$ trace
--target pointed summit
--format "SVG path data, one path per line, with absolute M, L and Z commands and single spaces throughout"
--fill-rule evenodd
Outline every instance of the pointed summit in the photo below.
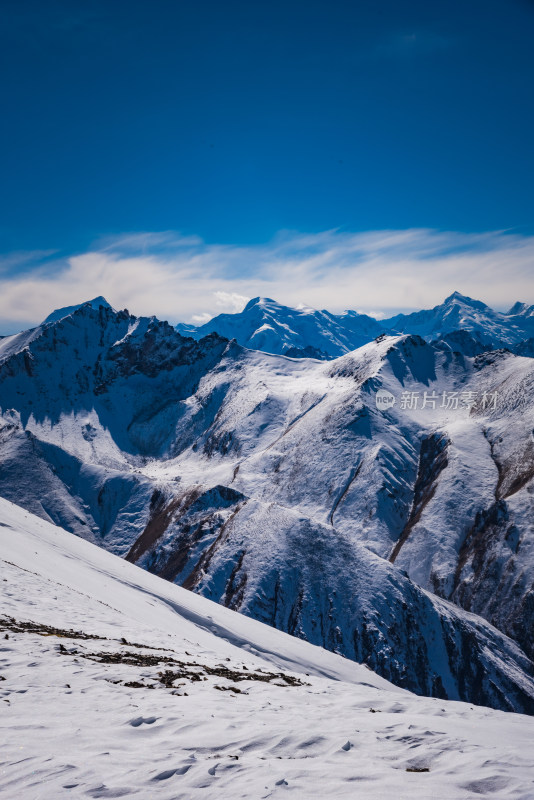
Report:
M 73 313 L 84 306 L 89 306 L 94 309 L 97 309 L 101 307 L 107 308 L 113 310 L 112 306 L 107 301 L 103 296 L 98 296 L 98 297 L 80 304 L 61 308 L 54 311 L 43 321 L 43 325 L 51 322 L 55 322 Z
M 266 297 L 261 297 L 257 296 L 259 297 L 252 298 L 246 305 L 241 313 L 248 311 L 252 309 L 257 306 L 260 307 L 273 306 L 277 307 L 281 305 L 274 300 L 270 298 Z
M 451 293 L 448 297 L 445 298 L 444 303 L 447 303 L 452 302 L 455 300 L 468 300 L 472 299 L 467 297 L 463 295 L 459 292 L 455 290 L 455 291 Z
M 520 316 L 529 317 L 534 315 L 534 305 L 529 305 L 524 302 L 518 301 L 512 306 L 506 314 L 508 316 Z
M 462 295 L 461 293 L 455 290 L 453 293 L 446 297 L 443 304 L 449 304 L 455 301 L 466 302 L 472 302 L 472 299 L 467 296 Z
M 474 308 L 483 309 L 488 309 L 489 307 L 481 301 L 472 298 L 464 295 L 457 291 L 454 292 L 444 299 L 442 306 L 446 306 L 455 304 L 459 303 L 470 306 Z

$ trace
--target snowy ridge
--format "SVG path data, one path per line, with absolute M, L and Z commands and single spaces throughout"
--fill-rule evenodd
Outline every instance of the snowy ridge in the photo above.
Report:
M 111 309 L 113 310 L 111 306 L 104 297 L 100 296 L 84 303 L 72 306 L 60 308 L 51 313 L 44 321 L 42 324 L 45 324 L 58 321 L 70 315 L 85 305 L 89 305 L 93 309 L 97 310 L 101 307 Z
M 526 304 L 516 303 L 506 315 L 492 309 L 484 303 L 454 292 L 441 304 L 430 310 L 425 310 L 406 315 L 401 314 L 384 321 L 383 325 L 388 329 L 404 333 L 417 334 L 430 341 L 460 330 L 469 332 L 475 340 L 490 348 L 494 348 L 513 345 L 531 336 L 534 331 L 534 321 L 529 314 Z
M 371 800 L 387 797 L 445 800 L 486 796 L 522 799 L 531 796 L 533 719 L 463 704 L 416 697 L 393 686 L 365 668 L 237 614 L 160 579 L 0 500 L 0 551 L 3 597 L 0 625 L 4 637 L 0 663 L 0 736 L 3 766 L 0 776 L 0 790 L 10 797 L 34 798 L 37 787 L 40 800 L 54 800 L 66 793 L 78 797 L 221 798 L 277 798 L 289 791 L 306 798 L 353 798 L 355 782 Z

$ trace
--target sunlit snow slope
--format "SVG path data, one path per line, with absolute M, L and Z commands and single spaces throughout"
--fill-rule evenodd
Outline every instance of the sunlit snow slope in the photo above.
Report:
M 450 800 L 486 796 L 527 800 L 534 790 L 533 718 L 463 704 L 417 697 L 393 686 L 363 667 L 254 621 L 168 583 L 0 499 L 1 648 L 0 653 L 0 793 L 16 800 L 123 797 L 227 800 L 239 798 L 355 798 L 355 791 L 370 800 L 382 798 Z

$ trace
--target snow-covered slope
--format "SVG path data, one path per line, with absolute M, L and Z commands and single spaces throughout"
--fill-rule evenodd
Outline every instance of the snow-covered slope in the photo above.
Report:
M 322 359 L 334 358 L 357 348 L 380 335 L 384 329 L 375 319 L 351 310 L 337 316 L 325 310 L 319 311 L 308 307 L 296 309 L 282 305 L 269 298 L 257 298 L 251 300 L 241 313 L 218 315 L 197 329 L 187 325 L 178 325 L 177 329 L 184 334 L 197 338 L 215 332 L 229 339 L 236 339 L 239 344 L 249 348 L 277 354 L 285 354 L 295 357 L 307 356 Z
M 480 301 L 464 296 L 458 292 L 454 292 L 441 304 L 429 310 L 425 310 L 406 315 L 400 314 L 382 322 L 386 329 L 394 331 L 419 335 L 430 341 L 459 330 L 468 331 L 479 342 L 491 348 L 513 345 L 534 335 L 534 318 L 525 304 L 516 303 L 506 315 L 495 311 Z
M 2 584 L 0 686 L 1 791 L 9 798 L 55 800 L 65 794 L 76 797 L 208 798 L 213 799 L 281 797 L 290 792 L 302 798 L 354 798 L 355 785 L 370 800 L 395 796 L 401 800 L 446 800 L 485 796 L 518 799 L 531 797 L 533 762 L 530 745 L 534 731 L 532 718 L 435 699 L 420 698 L 394 687 L 365 668 L 234 613 L 157 578 L 0 500 L 0 551 Z

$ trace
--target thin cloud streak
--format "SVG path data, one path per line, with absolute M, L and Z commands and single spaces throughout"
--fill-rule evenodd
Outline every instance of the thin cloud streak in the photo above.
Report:
M 383 316 L 417 308 L 433 307 L 455 289 L 503 310 L 519 299 L 534 303 L 534 238 L 501 231 L 473 234 L 417 229 L 350 233 L 334 230 L 311 234 L 282 231 L 268 244 L 253 246 L 206 244 L 196 237 L 185 237 L 173 232 L 129 234 L 100 242 L 92 251 L 60 260 L 48 260 L 35 266 L 21 264 L 19 257 L 4 256 L 5 271 L 0 273 L 0 334 L 40 322 L 54 308 L 73 305 L 103 294 L 115 308 L 126 308 L 138 315 L 154 315 L 172 322 L 205 320 L 218 313 L 239 311 L 252 296 L 269 296 L 291 306 L 304 305 L 338 311 L 350 308 Z

